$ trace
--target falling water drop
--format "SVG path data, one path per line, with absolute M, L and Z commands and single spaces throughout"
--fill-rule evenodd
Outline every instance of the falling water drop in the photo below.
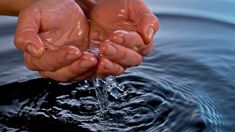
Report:
M 124 86 L 117 83 L 114 76 L 110 76 L 105 78 L 104 80 L 99 78 L 95 76 L 94 76 L 92 80 L 93 85 L 96 93 L 97 98 L 100 104 L 100 109 L 103 114 L 107 112 L 109 103 L 109 95 L 116 99 L 116 100 L 120 99 L 122 94 L 121 94 L 124 90 Z M 91 48 L 87 50 L 87 51 L 91 53 L 97 57 L 99 59 L 100 54 L 99 53 L 99 49 L 95 48 Z M 89 84 L 87 80 L 86 79 L 84 87 L 89 87 Z
M 106 113 L 108 108 L 108 92 L 106 87 L 105 86 L 105 81 L 101 79 L 97 78 L 95 78 L 94 80 L 93 78 L 93 83 L 95 90 L 97 98 L 100 104 L 100 107 L 101 113 Z

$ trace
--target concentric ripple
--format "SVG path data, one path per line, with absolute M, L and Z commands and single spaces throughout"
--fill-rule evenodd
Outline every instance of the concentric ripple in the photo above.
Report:
M 197 3 L 193 4 L 189 1 L 173 2 L 172 6 L 178 3 L 180 7 L 184 5 L 188 10 L 181 9 L 186 12 L 181 14 L 177 8 L 169 7 L 157 13 L 161 24 L 157 37 L 156 44 L 151 55 L 145 58 L 143 63 L 139 67 L 128 69 L 126 73 L 116 78 L 117 84 L 124 87 L 119 88 L 111 87 L 99 87 L 100 92 L 97 96 L 97 90 L 93 84 L 93 81 L 83 81 L 75 83 L 61 84 L 51 80 L 39 79 L 24 67 L 22 56 L 14 50 L 4 52 L 0 54 L 1 58 L 0 65 L 1 78 L 0 95 L 0 131 L 65 131 L 79 132 L 90 131 L 122 131 L 128 132 L 136 131 L 159 132 L 213 132 L 230 131 L 234 129 L 235 119 L 234 112 L 235 106 L 233 102 L 235 93 L 235 68 L 234 23 L 229 14 L 227 17 L 227 10 L 233 12 L 228 8 L 234 4 L 226 6 L 221 6 L 222 2 L 214 3 L 219 7 L 226 7 L 226 10 L 215 10 L 221 13 L 212 12 L 213 15 L 209 16 L 197 8 L 191 12 L 191 7 L 186 3 L 191 3 L 192 8 L 198 3 L 201 8 L 207 3 L 211 7 L 210 2 Z M 107 88 L 108 93 L 107 102 L 109 103 L 100 104 L 99 99 L 106 99 L 102 93 L 102 88 Z M 100 109 L 107 105 L 107 109 Z
M 119 84 L 124 85 L 124 90 L 120 92 L 121 97 L 117 99 L 109 92 L 109 103 L 108 110 L 104 115 L 100 110 L 100 105 L 96 96 L 92 81 L 62 85 L 52 81 L 39 79 L 21 83 L 2 86 L 5 91 L 1 93 L 1 97 L 5 96 L 7 100 L 1 102 L 0 111 L 0 123 L 5 125 L 1 127 L 1 130 L 8 130 L 13 129 L 33 131 L 47 131 L 51 129 L 62 131 L 141 131 L 145 130 L 154 131 L 187 131 L 196 132 L 206 130 L 206 124 L 203 118 L 199 107 L 196 103 L 184 98 L 182 95 L 176 92 L 169 86 L 173 84 L 159 80 L 161 83 L 155 80 L 147 79 L 132 73 L 129 73 L 117 78 Z M 6 95 L 12 91 L 14 96 L 7 98 Z M 35 88 L 30 88 L 35 85 Z M 7 111 L 11 109 L 13 111 Z

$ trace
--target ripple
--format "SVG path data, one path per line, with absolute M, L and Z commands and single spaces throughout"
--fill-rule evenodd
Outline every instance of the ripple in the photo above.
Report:
M 117 78 L 119 84 L 124 85 L 124 90 L 119 100 L 111 98 L 113 94 L 109 93 L 109 102 L 108 111 L 105 115 L 100 112 L 99 103 L 95 95 L 95 90 L 91 85 L 84 87 L 84 82 L 64 85 L 59 84 L 46 80 L 39 79 L 27 82 L 22 82 L 26 90 L 22 92 L 17 89 L 19 85 L 11 85 L 15 87 L 9 91 L 16 90 L 19 95 L 24 96 L 24 92 L 31 93 L 36 96 L 23 99 L 21 102 L 27 102 L 20 106 L 20 110 L 14 109 L 14 113 L 18 113 L 17 115 L 2 112 L 5 109 L 9 109 L 11 105 L 17 107 L 14 102 L 9 105 L 1 105 L 0 114 L 1 116 L 0 123 L 12 129 L 17 128 L 33 131 L 49 130 L 49 128 L 64 131 L 68 128 L 68 130 L 103 131 L 139 131 L 143 130 L 154 131 L 189 131 L 196 132 L 206 130 L 206 124 L 199 104 L 185 98 L 179 92 L 175 91 L 172 86 L 176 85 L 175 82 L 171 82 L 158 78 L 152 80 L 142 76 L 140 76 L 131 72 Z M 39 86 L 38 91 L 34 91 L 28 87 L 32 87 L 32 84 Z M 211 109 L 207 109 L 206 113 L 210 113 L 213 108 L 212 106 Z M 41 126 L 46 126 L 43 128 L 39 127 Z
M 227 131 L 234 127 L 234 118 L 224 118 L 233 114 L 234 106 L 231 100 L 234 100 L 233 61 L 233 48 L 229 48 L 235 43 L 230 34 L 234 34 L 234 22 L 230 19 L 222 20 L 217 16 L 208 14 L 204 15 L 200 12 L 189 12 L 181 13 L 173 11 L 171 12 L 160 12 L 159 16 L 161 20 L 166 22 L 161 24 L 161 30 L 166 32 L 166 34 L 159 34 L 166 37 L 165 42 L 160 43 L 159 49 L 155 47 L 153 54 L 146 58 L 144 63 L 140 67 L 130 69 L 124 74 L 116 78 L 119 85 L 125 86 L 119 90 L 108 88 L 108 108 L 105 114 L 100 111 L 100 104 L 96 96 L 96 92 L 91 81 L 83 81 L 76 83 L 69 83 L 65 84 L 43 79 L 37 79 L 27 70 L 23 67 L 22 60 L 18 59 L 20 55 L 14 51 L 8 51 L 1 54 L 2 58 L 0 70 L 2 74 L 0 99 L 0 131 L 48 131 L 53 128 L 56 131 L 139 131 L 162 132 L 180 131 L 181 132 L 222 131 L 223 124 L 227 123 Z M 21 79 L 22 74 L 26 76 Z M 231 79 L 230 83 L 227 78 Z

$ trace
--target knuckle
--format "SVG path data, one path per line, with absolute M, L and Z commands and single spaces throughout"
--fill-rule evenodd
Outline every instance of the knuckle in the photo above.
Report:
M 152 52 L 153 48 L 153 43 L 150 44 L 150 45 L 141 51 L 141 55 L 145 56 L 150 54 Z
M 24 61 L 25 65 L 29 70 L 36 71 L 36 69 L 34 65 L 32 63 L 32 61 L 31 61 L 29 56 L 24 55 Z
M 134 66 L 137 66 L 141 64 L 143 59 L 144 58 L 140 55 L 138 55 L 136 59 L 136 64 L 135 62 Z
M 156 32 L 159 28 L 160 24 L 160 23 L 159 19 L 154 15 L 153 16 L 154 20 L 153 21 L 153 25 L 155 26 L 153 26 Z
M 25 66 L 30 70 L 35 71 L 35 70 L 30 64 L 30 63 L 25 62 Z
M 22 46 L 24 42 L 24 40 L 21 36 L 17 35 L 15 35 L 14 40 L 15 47 L 18 49 L 22 49 L 21 45 Z

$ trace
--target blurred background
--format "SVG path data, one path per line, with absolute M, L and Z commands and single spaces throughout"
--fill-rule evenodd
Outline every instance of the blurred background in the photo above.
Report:
M 17 17 L 16 17 L 0 16 L 0 41 L 1 45 L 0 52 L 6 50 L 8 50 L 10 48 L 14 48 L 13 41 L 13 36 L 15 31 L 16 25 Z
M 235 1 L 233 0 L 208 0 L 201 2 L 203 1 L 197 0 L 145 0 L 145 1 L 155 14 L 160 14 L 176 16 L 190 16 L 202 18 L 207 19 L 211 19 L 222 22 L 227 22 L 233 24 L 235 23 L 235 16 L 234 18 L 235 11 L 234 6 L 235 8 Z M 1 45 L 0 51 L 10 48 L 13 48 L 13 35 L 15 30 L 17 18 L 16 17 L 0 16 L 0 42 L 2 46 Z M 161 35 L 161 31 L 161 28 L 159 34 Z M 163 24 L 165 23 L 160 23 Z

